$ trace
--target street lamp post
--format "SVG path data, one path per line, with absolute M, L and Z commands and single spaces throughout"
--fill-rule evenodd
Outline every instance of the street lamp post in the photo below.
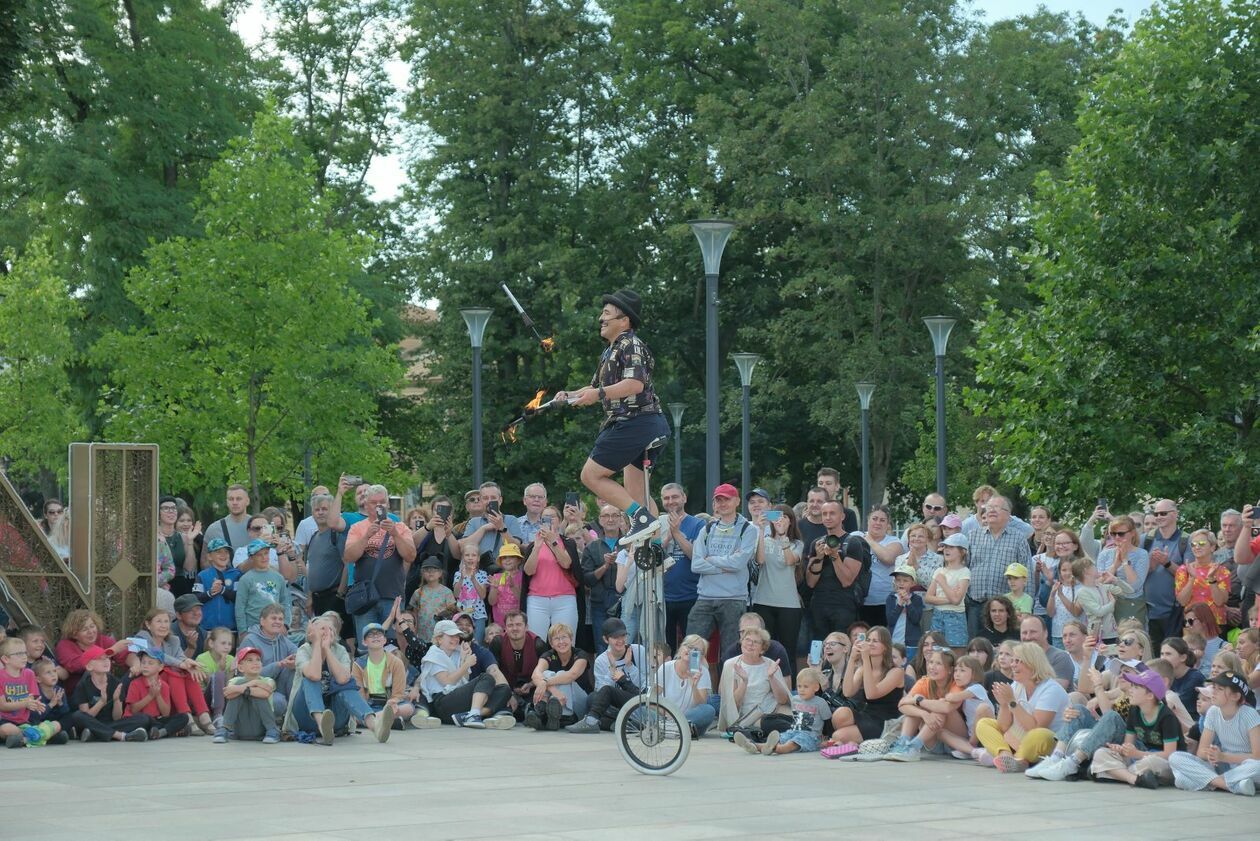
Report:
M 930 316 L 923 319 L 931 335 L 935 356 L 936 402 L 936 443 L 937 447 L 936 482 L 936 492 L 946 500 L 946 456 L 944 359 L 950 332 L 956 323 L 955 319 L 944 316 Z
M 869 455 L 870 451 L 869 438 L 869 418 L 870 404 L 875 387 L 874 383 L 863 381 L 856 384 L 860 404 L 861 414 L 861 517 L 863 528 L 867 528 L 867 517 L 870 505 L 870 476 Z
M 741 491 L 746 501 L 750 488 L 750 395 L 753 370 L 761 358 L 757 353 L 737 353 L 731 355 L 738 369 L 742 391 L 742 434 L 741 449 L 742 455 L 741 478 Z M 747 505 L 745 501 L 745 513 L 747 513 Z
M 675 453 L 674 482 L 681 486 L 682 482 L 681 444 L 682 426 L 682 418 L 687 404 L 679 402 L 674 402 L 667 405 L 673 420 L 673 429 L 675 441 Z
M 485 329 L 492 310 L 487 308 L 462 308 L 460 312 L 466 323 L 472 348 L 472 380 L 473 402 L 472 435 L 473 457 L 473 487 L 479 486 L 483 480 L 483 458 L 481 392 L 481 353 Z
M 706 498 L 711 500 L 712 491 L 720 482 L 719 397 L 718 318 L 718 282 L 721 257 L 727 240 L 734 227 L 733 221 L 715 219 L 699 219 L 688 222 L 701 247 L 706 279 L 706 378 L 705 389 L 706 431 L 705 488 Z

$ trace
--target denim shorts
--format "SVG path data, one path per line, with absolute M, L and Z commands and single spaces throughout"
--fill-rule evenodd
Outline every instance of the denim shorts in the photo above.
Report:
M 820 737 L 811 731 L 789 730 L 779 734 L 779 744 L 795 743 L 801 752 L 815 752 L 819 750 L 821 741 Z
M 969 642 L 966 613 L 962 611 L 946 611 L 938 608 L 933 611 L 932 620 L 932 630 L 944 634 L 947 645 L 953 648 L 965 648 Z

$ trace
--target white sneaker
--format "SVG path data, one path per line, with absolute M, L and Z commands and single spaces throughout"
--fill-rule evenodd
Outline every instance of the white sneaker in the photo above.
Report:
M 1048 781 L 1064 781 L 1079 770 L 1079 765 L 1077 761 L 1070 757 L 1066 757 L 1057 761 L 1054 765 L 1042 771 L 1041 778 Z
M 441 727 L 441 721 L 431 716 L 427 710 L 421 710 L 411 717 L 410 722 L 412 726 L 418 729 L 433 729 Z
M 509 730 L 514 728 L 517 723 L 513 715 L 509 712 L 502 712 L 488 718 L 484 719 L 485 727 L 489 729 L 502 730 Z
M 396 715 L 395 708 L 387 704 L 376 716 L 374 727 L 374 735 L 378 743 L 384 743 L 388 741 Z
M 1034 779 L 1044 779 L 1042 773 L 1047 770 L 1060 761 L 1060 757 L 1048 756 L 1038 763 L 1028 768 L 1024 773 L 1027 778 Z
M 1250 797 L 1255 795 L 1256 791 L 1255 785 L 1253 779 L 1246 778 L 1229 787 L 1232 793 Z
M 747 752 L 753 755 L 761 755 L 760 747 L 757 743 L 753 742 L 742 732 L 736 732 L 733 737 L 733 742 L 738 746 Z

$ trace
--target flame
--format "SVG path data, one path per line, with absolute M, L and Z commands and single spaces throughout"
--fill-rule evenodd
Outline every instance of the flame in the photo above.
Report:
M 525 412 L 535 411 L 539 409 L 542 403 L 542 400 L 546 392 L 545 389 L 539 389 L 534 398 L 524 405 Z
M 540 340 L 541 348 L 546 352 L 551 352 L 554 348 L 556 343 L 553 337 L 547 337 Z

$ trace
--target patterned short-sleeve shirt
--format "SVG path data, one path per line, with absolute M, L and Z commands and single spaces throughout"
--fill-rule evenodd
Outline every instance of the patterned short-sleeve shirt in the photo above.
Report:
M 643 389 L 639 393 L 616 399 L 604 399 L 603 404 L 606 415 L 606 423 L 645 414 L 661 414 L 661 407 L 652 385 L 652 374 L 654 367 L 654 358 L 648 346 L 631 331 L 625 331 L 604 351 L 596 373 L 591 382 L 591 387 L 608 387 L 627 379 L 634 379 L 643 383 Z

